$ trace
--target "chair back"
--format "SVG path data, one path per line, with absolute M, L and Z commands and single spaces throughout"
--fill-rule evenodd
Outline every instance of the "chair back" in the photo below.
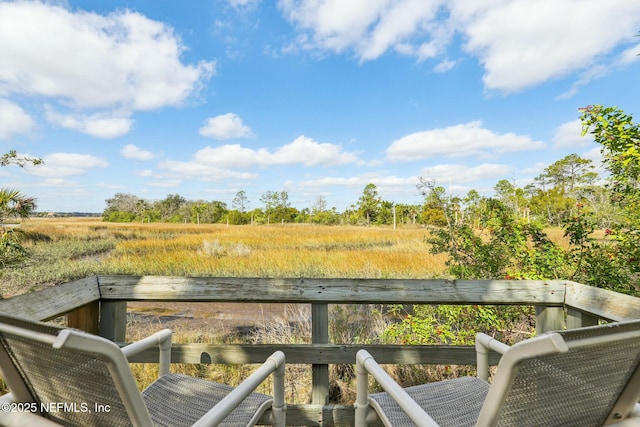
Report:
M 42 323 L 32 322 L 8 316 L 0 316 L 0 370 L 16 402 L 31 403 L 29 410 L 36 410 L 47 418 L 64 425 L 78 426 L 97 425 L 122 426 L 151 426 L 151 421 L 125 357 L 117 345 L 103 338 L 71 329 L 63 329 Z
M 550 333 L 519 343 L 510 348 L 503 356 L 478 421 L 478 425 L 513 426 L 526 426 L 555 425 L 584 427 L 604 425 L 620 421 L 628 416 L 640 396 L 640 321 L 631 321 Z

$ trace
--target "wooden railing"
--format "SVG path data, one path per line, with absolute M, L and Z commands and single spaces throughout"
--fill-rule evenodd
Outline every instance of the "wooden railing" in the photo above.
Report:
M 640 318 L 640 299 L 568 281 L 487 281 L 353 279 L 294 279 L 132 276 L 95 276 L 0 301 L 0 312 L 36 320 L 48 320 L 66 314 L 68 325 L 120 342 L 125 341 L 127 301 L 223 302 L 312 304 L 312 343 L 293 345 L 271 344 L 173 344 L 172 363 L 209 363 L 238 364 L 261 363 L 276 349 L 286 352 L 287 363 L 312 364 L 312 404 L 288 406 L 287 422 L 296 425 L 324 426 L 353 424 L 353 408 L 348 405 L 332 405 L 328 404 L 329 386 L 328 364 L 354 364 L 357 349 L 366 348 L 380 363 L 403 364 L 475 364 L 475 349 L 471 346 L 448 346 L 436 345 L 420 346 L 335 344 L 329 342 L 328 304 L 459 304 L 536 306 L 536 332 L 598 324 L 598 320 L 617 321 Z M 159 359 L 155 351 L 146 351 L 131 362 L 151 363 Z M 490 363 L 498 363 L 495 354 Z

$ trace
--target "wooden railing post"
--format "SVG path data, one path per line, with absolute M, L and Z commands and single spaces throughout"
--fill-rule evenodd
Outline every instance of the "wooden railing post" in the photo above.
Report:
M 127 305 L 126 301 L 101 301 L 100 306 L 99 335 L 112 341 L 117 342 L 124 342 L 126 334 L 126 319 Z
M 589 326 L 594 326 L 598 324 L 598 317 L 596 316 L 590 315 L 581 311 L 571 307 L 567 307 L 566 324 L 567 329 L 572 329 Z
M 536 306 L 536 334 L 539 335 L 548 331 L 561 330 L 565 328 L 564 315 L 564 307 L 558 307 Z
M 100 305 L 98 300 L 94 301 L 79 307 L 67 313 L 67 325 L 72 328 L 78 329 L 90 333 L 98 335 L 99 329 L 99 319 Z
M 324 364 L 312 364 L 312 404 L 326 405 L 329 401 L 329 376 L 328 365 Z M 328 344 L 329 340 L 328 304 L 324 303 L 312 303 L 312 344 Z

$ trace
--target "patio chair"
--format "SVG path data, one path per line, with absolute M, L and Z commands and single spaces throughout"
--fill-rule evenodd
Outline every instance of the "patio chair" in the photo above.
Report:
M 627 419 L 640 397 L 640 321 L 630 321 L 549 333 L 520 342 L 510 347 L 484 334 L 478 334 L 476 341 L 478 360 L 478 377 L 465 377 L 410 387 L 402 388 L 381 368 L 367 351 L 361 349 L 357 354 L 357 371 L 356 426 L 361 427 L 378 417 L 385 426 L 569 426 L 581 427 L 606 425 L 626 420 L 635 424 L 638 419 Z M 487 381 L 489 348 L 502 354 L 496 373 L 490 385 Z M 372 375 L 385 391 L 368 395 L 368 372 Z
M 60 425 L 83 426 L 251 426 L 259 419 L 278 426 L 285 426 L 284 383 L 284 353 L 277 351 L 249 377 L 236 388 L 185 375 L 168 373 L 171 354 L 171 331 L 167 329 L 123 348 L 106 339 L 69 328 L 64 329 L 45 324 L 0 315 L 0 374 L 8 385 L 13 406 L 6 406 L 8 399 L 5 395 L 3 409 L 13 408 L 33 417 L 35 411 L 44 426 L 47 422 L 43 417 Z M 129 368 L 127 357 L 153 346 L 160 346 L 160 377 L 141 393 Z M 274 397 L 254 392 L 255 388 L 272 373 Z M 3 418 L 12 420 L 8 411 L 0 412 L 0 425 L 4 425 Z M 19 421 L 14 421 L 19 425 L 27 425 Z

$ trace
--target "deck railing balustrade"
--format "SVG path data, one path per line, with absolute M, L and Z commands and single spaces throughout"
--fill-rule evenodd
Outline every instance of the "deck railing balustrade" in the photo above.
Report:
M 108 276 L 93 276 L 0 301 L 0 312 L 36 320 L 47 320 L 66 315 L 68 325 L 120 342 L 125 341 L 127 305 L 129 301 L 270 303 L 312 304 L 312 343 L 291 345 L 275 344 L 173 344 L 172 363 L 204 363 L 237 364 L 262 363 L 276 348 L 285 352 L 288 364 L 312 364 L 312 400 L 310 404 L 287 405 L 287 424 L 317 426 L 353 425 L 353 406 L 329 404 L 329 364 L 354 364 L 357 349 L 366 348 L 381 364 L 475 364 L 475 348 L 471 346 L 452 346 L 434 345 L 420 346 L 335 344 L 329 342 L 328 304 L 471 304 L 536 306 L 536 332 L 594 325 L 601 320 L 618 321 L 640 318 L 640 299 L 569 281 L 560 280 L 542 281 L 403 279 L 220 278 L 214 277 Z M 158 360 L 157 351 L 149 350 L 131 362 L 151 363 Z M 492 355 L 490 362 L 497 363 L 497 355 Z

